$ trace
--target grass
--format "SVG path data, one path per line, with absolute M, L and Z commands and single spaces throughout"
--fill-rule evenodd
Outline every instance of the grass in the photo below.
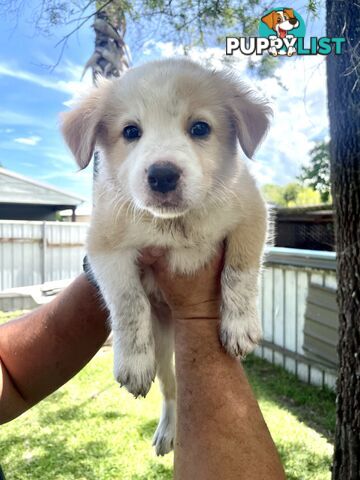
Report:
M 103 349 L 84 370 L 66 385 L 24 415 L 0 429 L 0 463 L 3 467 L 8 480 L 167 480 L 172 478 L 172 455 L 162 458 L 156 457 L 151 446 L 151 439 L 157 423 L 160 407 L 160 395 L 157 388 L 153 388 L 146 399 L 134 400 L 124 389 L 120 390 L 112 379 L 112 349 Z M 250 357 L 246 362 L 246 370 L 282 459 L 289 480 L 329 480 L 332 449 L 330 441 L 334 431 L 335 407 L 335 398 L 332 392 L 304 385 L 293 376 L 276 367 L 254 357 Z
M 27 312 L 27 310 L 21 310 L 17 311 L 7 312 L 0 311 L 0 325 L 14 318 L 16 318 Z

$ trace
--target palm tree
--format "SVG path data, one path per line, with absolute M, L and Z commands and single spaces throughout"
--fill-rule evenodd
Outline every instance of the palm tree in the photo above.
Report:
M 96 85 L 98 76 L 103 76 L 107 78 L 118 77 L 129 67 L 130 60 L 124 39 L 126 31 L 126 19 L 122 4 L 122 0 L 108 0 L 107 2 L 97 1 L 95 19 L 92 26 L 95 32 L 95 47 L 94 52 L 85 65 L 82 78 L 89 68 L 92 68 L 93 85 Z M 94 167 L 93 174 L 95 180 L 98 170 L 98 164 L 99 160 L 98 153 L 94 153 Z

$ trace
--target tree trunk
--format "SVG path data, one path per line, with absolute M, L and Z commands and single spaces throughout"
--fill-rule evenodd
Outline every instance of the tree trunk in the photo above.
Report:
M 98 76 L 103 76 L 107 78 L 118 77 L 129 67 L 129 57 L 124 39 L 126 31 L 126 21 L 124 12 L 122 6 L 122 0 L 115 0 L 111 1 L 96 1 L 96 12 L 93 28 L 95 32 L 95 48 L 94 52 L 84 67 L 83 76 L 90 67 L 92 70 L 93 82 L 96 86 Z M 97 151 L 94 154 L 94 167 L 93 172 L 94 180 L 97 174 L 99 158 Z
M 360 474 L 360 48 L 360 9 L 356 2 L 345 0 L 327 0 L 327 37 L 346 37 L 346 43 L 341 55 L 329 55 L 327 61 L 328 96 L 331 142 L 331 172 L 332 190 L 335 213 L 335 225 L 338 261 L 337 266 L 339 317 L 339 342 L 338 346 L 339 366 L 337 389 L 337 411 L 335 445 L 332 478 L 336 480 L 360 480 Z
M 98 76 L 113 77 L 119 77 L 129 66 L 129 60 L 124 39 L 126 31 L 126 22 L 121 0 L 113 0 L 112 2 L 106 1 L 96 2 L 96 7 L 97 11 L 93 26 L 95 33 L 95 48 L 94 52 L 86 64 L 84 70 L 84 74 L 88 68 L 92 69 L 94 85 Z

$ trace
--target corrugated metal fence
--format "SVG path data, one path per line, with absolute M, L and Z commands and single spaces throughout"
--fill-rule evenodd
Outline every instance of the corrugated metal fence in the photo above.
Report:
M 85 249 L 85 241 L 88 224 L 60 222 L 12 221 L 0 221 L 0 291 L 5 289 L 36 284 L 75 277 L 80 272 Z
M 292 372 L 305 382 L 320 386 L 334 387 L 336 379 L 336 367 L 318 359 L 314 360 L 304 349 L 304 331 L 308 292 L 310 284 L 315 284 L 334 289 L 334 295 L 336 290 L 336 255 L 332 252 L 327 252 L 281 248 L 272 248 L 268 250 L 261 285 L 261 294 L 259 300 L 259 308 L 261 316 L 264 336 L 262 344 L 256 351 L 257 355 Z
M 259 305 L 264 335 L 263 343 L 256 351 L 257 355 L 283 367 L 305 381 L 316 385 L 334 387 L 336 376 L 335 366 L 310 357 L 304 349 L 304 331 L 308 292 L 311 284 L 315 284 L 336 290 L 336 279 L 335 275 L 336 261 L 335 253 L 281 248 L 268 248 L 265 267 L 262 277 Z M 85 241 L 88 224 L 53 222 L 30 222 L 0 221 L 0 290 L 72 278 L 81 272 L 83 255 L 85 250 Z

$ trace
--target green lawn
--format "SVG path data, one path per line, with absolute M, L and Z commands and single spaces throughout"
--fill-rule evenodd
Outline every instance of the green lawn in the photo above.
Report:
M 18 419 L 2 427 L 0 431 L 0 463 L 4 469 L 8 480 L 161 480 L 172 479 L 172 455 L 162 458 L 156 457 L 151 446 L 151 438 L 156 427 L 160 406 L 160 395 L 157 387 L 153 388 L 146 399 L 135 400 L 123 389 L 119 389 L 112 378 L 112 350 L 104 348 L 89 365 L 64 387 Z M 334 394 L 304 385 L 290 375 L 264 361 L 251 357 L 246 362 L 246 368 L 266 420 L 283 460 L 289 480 L 330 480 L 329 468 L 331 463 L 332 447 L 330 443 L 334 428 L 335 408 Z
M 6 312 L 0 311 L 0 325 L 14 318 L 16 318 L 27 312 L 28 311 L 24 310 L 22 311 L 18 311 Z

